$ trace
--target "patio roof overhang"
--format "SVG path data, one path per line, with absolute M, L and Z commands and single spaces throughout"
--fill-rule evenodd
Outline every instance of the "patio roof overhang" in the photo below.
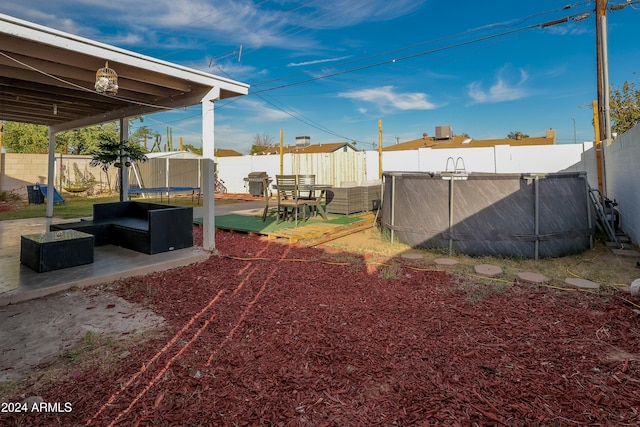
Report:
M 56 132 L 88 126 L 124 118 L 195 105 L 214 95 L 221 99 L 247 94 L 249 86 L 245 84 L 59 31 L 5 15 L 0 14 L 0 120 L 48 125 Z M 107 60 L 110 68 L 117 72 L 119 89 L 116 95 L 99 94 L 95 89 L 96 71 L 104 66 Z
M 126 118 L 202 104 L 202 130 L 203 152 L 213 163 L 214 147 L 214 101 L 248 94 L 249 85 L 63 32 L 0 13 L 0 120 L 46 125 L 49 129 L 49 161 L 48 182 L 53 182 L 55 133 L 118 120 L 121 133 L 125 139 L 129 129 Z M 106 64 L 118 74 L 118 95 L 99 93 L 95 90 L 96 72 Z M 215 250 L 214 229 L 214 198 L 204 197 L 203 247 L 208 250 Z M 203 194 L 213 194 L 213 176 L 204 180 Z M 53 197 L 47 199 L 47 217 L 53 217 Z M 206 164 L 205 169 L 213 173 L 213 165 Z M 122 188 L 126 191 L 128 184 L 124 182 Z

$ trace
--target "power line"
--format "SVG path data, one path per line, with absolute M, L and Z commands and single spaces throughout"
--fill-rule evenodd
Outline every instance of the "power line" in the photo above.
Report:
M 261 99 L 271 105 L 275 108 L 297 120 L 309 126 L 331 135 L 336 136 L 345 140 L 349 141 L 364 142 L 358 140 L 354 138 L 350 138 L 333 131 L 326 127 L 299 113 L 294 114 L 290 112 L 270 101 L 261 95 L 256 95 Z
M 594 0 L 588 0 L 579 2 L 548 11 L 532 14 L 518 20 L 517 23 L 510 24 L 504 23 L 495 23 L 486 25 L 459 33 L 431 40 L 424 41 L 419 43 L 375 54 L 364 58 L 360 58 L 335 64 L 332 66 L 337 67 L 365 61 L 376 58 L 386 56 L 431 44 L 460 37 L 481 31 L 497 27 L 512 27 L 527 21 L 535 17 L 552 14 L 565 10 L 571 9 L 588 4 L 592 4 Z M 307 73 L 298 73 L 274 79 L 251 84 L 253 88 L 265 84 L 283 80 L 300 75 L 308 75 L 309 71 L 326 69 L 325 65 L 319 67 L 307 69 Z
M 271 101 L 259 94 L 255 94 L 262 100 L 280 111 L 301 122 L 309 126 L 319 130 L 325 133 L 347 140 L 359 142 L 363 142 L 353 138 L 349 138 L 338 133 L 322 125 L 307 117 L 300 113 L 295 114 L 281 106 L 276 104 L 275 101 Z M 228 77 L 233 78 L 230 76 L 220 68 L 220 71 Z M 240 98 L 234 98 L 235 100 Z
M 265 102 L 293 118 L 321 131 L 348 140 L 356 140 L 344 136 L 310 119 L 299 113 L 293 113 L 281 105 L 276 104 L 274 100 L 270 100 L 260 95 L 267 92 L 320 80 L 390 64 L 472 44 L 509 35 L 534 28 L 544 28 L 571 20 L 578 21 L 584 19 L 586 12 L 582 13 L 569 15 L 559 19 L 537 24 L 532 24 L 527 26 L 456 43 L 449 45 L 370 64 L 326 74 L 324 75 L 250 92 L 249 95 L 256 95 Z M 458 34 L 420 43 L 381 53 L 360 59 L 344 62 L 337 65 L 343 65 L 360 62 L 369 59 L 392 54 L 444 40 L 452 39 L 490 28 L 501 27 L 512 27 L 537 17 L 571 9 L 588 4 L 593 4 L 593 1 L 582 1 L 550 11 L 533 14 L 521 19 L 516 23 L 509 24 L 505 23 L 498 23 L 492 24 Z M 289 76 L 261 83 L 257 85 L 279 81 L 292 77 Z M 630 4 L 640 3 L 640 0 L 624 3 L 625 7 Z M 231 77 L 226 73 L 220 68 L 221 72 Z M 229 103 L 237 100 L 237 98 L 229 101 Z M 226 103 L 218 108 L 225 107 Z
M 356 139 L 346 137 L 300 114 L 289 111 L 282 106 L 262 96 L 263 93 L 333 77 L 365 70 L 415 58 L 472 44 L 509 35 L 534 28 L 543 28 L 561 23 L 567 22 L 571 19 L 576 20 L 584 19 L 584 13 L 568 15 L 560 19 L 538 24 L 533 24 L 523 27 L 456 43 L 391 59 L 331 73 L 299 81 L 250 92 L 249 95 L 256 95 L 265 102 L 293 118 L 305 124 L 328 134 L 349 140 L 356 141 Z M 360 62 L 369 59 L 393 54 L 440 41 L 452 39 L 490 28 L 501 27 L 513 27 L 536 17 L 571 9 L 587 4 L 592 4 L 592 1 L 583 1 L 545 12 L 536 13 L 523 18 L 512 24 L 497 23 L 434 40 L 427 41 L 370 56 L 366 58 L 347 61 L 338 65 L 343 65 Z M 228 74 L 219 67 L 220 71 L 231 78 Z M 280 81 L 288 77 L 270 81 Z M 217 108 L 225 107 L 223 105 Z
M 0 55 L 22 66 L 40 74 L 74 88 L 85 92 L 99 95 L 104 97 L 126 102 L 131 104 L 156 108 L 160 110 L 171 110 L 174 108 L 153 104 L 147 103 L 104 92 L 99 92 L 82 86 L 59 77 L 46 72 L 15 58 L 3 51 L 0 51 Z
M 457 43 L 411 54 L 396 58 L 389 59 L 375 63 L 340 71 L 329 73 L 321 76 L 313 77 L 303 80 L 280 85 L 256 91 L 250 92 L 250 94 L 255 94 L 299 85 L 328 78 L 369 69 L 404 61 L 431 54 L 477 43 L 488 40 L 513 34 L 519 32 L 535 28 L 544 28 L 566 22 L 570 19 L 579 18 L 583 19 L 583 14 L 567 16 L 560 19 L 539 24 L 535 24 L 507 31 Z
M 301 118 L 264 98 L 260 94 L 262 93 L 315 81 L 368 69 L 407 60 L 426 55 L 500 37 L 526 30 L 536 28 L 543 28 L 561 23 L 559 20 L 538 24 L 533 24 L 528 26 L 457 43 L 442 47 L 416 53 L 397 58 L 391 59 L 346 70 L 339 71 L 299 81 L 251 92 L 249 95 L 255 95 L 284 113 L 308 125 L 327 133 L 343 138 L 345 137 L 321 125 L 320 126 L 306 118 Z M 575 5 L 570 5 L 563 8 L 531 15 L 520 20 L 519 23 L 525 22 L 534 17 L 569 9 Z M 568 22 L 569 19 L 584 18 L 584 14 L 574 14 L 569 16 L 562 18 L 561 22 Z M 397 49 L 390 52 L 397 52 L 434 42 L 433 40 L 408 47 Z M 472 30 L 456 35 L 443 38 L 441 40 L 449 39 L 472 33 L 480 29 Z M 504 24 L 493 24 L 482 29 L 498 26 L 508 26 Z M 373 57 L 388 55 L 389 52 L 374 55 Z M 590 3 L 592 2 L 580 2 L 575 4 L 576 6 Z M 347 62 L 350 63 L 357 62 L 363 60 L 356 60 Z M 351 138 L 345 138 L 348 140 L 355 140 Z

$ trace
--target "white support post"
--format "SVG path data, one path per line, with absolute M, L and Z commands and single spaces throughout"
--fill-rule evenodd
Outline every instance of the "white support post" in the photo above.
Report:
M 120 160 L 121 166 L 120 170 L 121 176 L 121 196 L 120 201 L 129 201 L 129 171 L 125 164 L 129 162 L 128 156 L 122 156 L 121 154 Z M 128 118 L 121 118 L 120 121 L 120 142 L 128 142 L 129 124 Z
M 203 161 L 203 240 L 203 249 L 212 252 L 216 251 L 215 242 L 215 216 L 214 205 L 215 201 L 213 196 L 214 192 L 214 160 L 205 158 Z
M 46 207 L 46 218 L 53 218 L 54 194 L 54 188 L 55 158 L 55 133 L 50 126 L 48 129 L 49 142 L 48 159 L 47 184 Z
M 167 202 L 169 205 L 170 201 L 170 167 L 169 158 L 168 156 L 165 160 L 165 186 L 167 189 L 167 194 L 166 192 L 167 198 Z
M 170 186 L 170 170 L 169 157 L 168 157 L 166 158 L 165 159 L 165 187 L 168 189 Z
M 215 151 L 214 136 L 214 103 L 220 96 L 220 88 L 213 88 L 202 100 L 202 133 L 203 155 L 204 159 L 203 164 L 203 213 L 203 249 L 212 252 L 216 251 L 215 242 L 215 210 L 214 187 L 214 155 Z

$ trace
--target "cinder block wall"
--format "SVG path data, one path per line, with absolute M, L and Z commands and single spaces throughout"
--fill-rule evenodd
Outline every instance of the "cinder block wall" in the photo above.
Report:
M 26 186 L 38 183 L 47 184 L 48 154 L 2 153 L 0 160 L 0 191 L 12 191 L 23 196 L 27 194 Z M 90 167 L 91 156 L 71 155 L 56 155 L 54 178 L 54 184 L 58 189 L 61 183 L 60 174 L 62 172 L 62 183 L 63 187 L 76 181 L 73 165 L 76 164 L 81 173 L 90 172 L 96 181 L 95 191 L 107 190 L 109 185 L 113 188 L 116 182 L 117 169 L 111 167 L 107 173 L 98 167 Z M 59 170 L 62 164 L 63 170 Z
M 19 194 L 26 195 L 26 186 L 38 183 L 46 183 L 47 179 L 47 168 L 48 156 L 43 154 L 2 153 L 2 174 L 0 178 L 1 191 L 13 191 Z

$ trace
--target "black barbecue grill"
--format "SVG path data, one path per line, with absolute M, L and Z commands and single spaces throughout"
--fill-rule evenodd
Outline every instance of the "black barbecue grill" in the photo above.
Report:
M 269 185 L 267 184 L 271 181 L 266 172 L 250 172 L 247 178 L 243 178 L 249 187 L 249 194 L 253 196 L 257 196 L 262 197 L 267 189 L 264 187 Z

